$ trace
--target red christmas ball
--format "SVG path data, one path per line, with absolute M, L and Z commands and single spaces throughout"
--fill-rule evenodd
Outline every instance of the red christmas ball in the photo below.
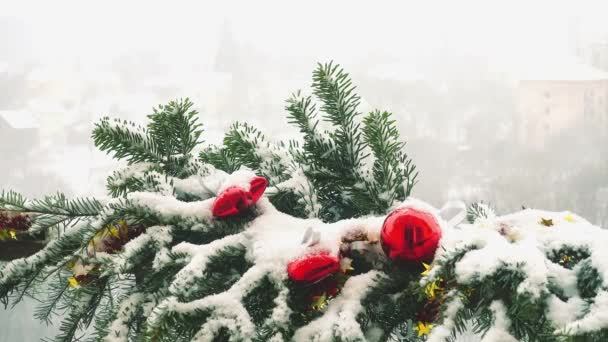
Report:
M 212 214 L 216 217 L 226 217 L 236 215 L 241 213 L 256 203 L 263 194 L 267 185 L 267 181 L 265 178 L 255 176 L 250 183 L 250 188 L 248 191 L 238 186 L 232 186 L 223 191 L 216 199 L 212 208 Z
M 339 260 L 336 256 L 332 256 L 326 253 L 322 253 L 320 254 L 312 254 L 297 260 L 295 260 L 289 263 L 287 269 L 288 275 L 291 280 L 298 282 L 302 282 L 315 283 L 326 278 L 336 272 L 340 269 L 340 264 Z
M 435 217 L 431 213 L 412 208 L 403 208 L 394 211 L 386 218 L 381 231 L 381 241 L 383 250 L 390 259 L 395 261 L 409 263 L 419 263 L 423 261 L 431 261 L 433 258 L 441 237 L 441 228 Z

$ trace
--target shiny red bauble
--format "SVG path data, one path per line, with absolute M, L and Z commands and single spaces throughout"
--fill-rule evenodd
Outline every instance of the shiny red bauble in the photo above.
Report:
M 382 247 L 387 256 L 392 260 L 401 263 L 419 263 L 423 261 L 432 261 L 439 244 L 441 236 L 441 228 L 437 220 L 433 214 L 422 210 L 406 207 L 394 211 L 386 218 L 381 231 L 381 239 Z
M 215 217 L 227 217 L 240 214 L 253 205 L 261 198 L 267 186 L 267 181 L 265 178 L 256 176 L 250 182 L 250 187 L 248 191 L 241 187 L 233 186 L 228 188 L 218 195 L 212 207 L 212 215 Z
M 312 254 L 293 261 L 288 264 L 287 270 L 289 278 L 294 281 L 298 282 L 315 283 L 322 280 L 331 275 L 339 271 L 340 267 L 340 263 L 338 257 L 330 255 L 327 253 L 320 253 L 318 254 Z

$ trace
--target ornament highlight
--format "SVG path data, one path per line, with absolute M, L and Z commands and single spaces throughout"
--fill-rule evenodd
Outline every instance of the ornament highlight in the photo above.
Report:
M 212 213 L 214 217 L 227 217 L 240 214 L 253 205 L 262 197 L 267 185 L 267 179 L 257 176 L 250 181 L 250 189 L 247 191 L 241 187 L 235 186 L 230 187 L 220 193 L 213 204 Z
M 393 261 L 418 264 L 423 261 L 431 261 L 433 258 L 441 237 L 441 229 L 439 223 L 431 213 L 408 207 L 395 210 L 386 218 L 381 231 L 381 239 L 382 247 L 387 256 Z

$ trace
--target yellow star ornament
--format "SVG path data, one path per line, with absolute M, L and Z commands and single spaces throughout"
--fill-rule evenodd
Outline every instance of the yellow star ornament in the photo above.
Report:
M 327 304 L 327 297 L 325 293 L 322 293 L 324 294 L 318 296 L 314 296 L 312 299 L 311 308 L 314 310 L 322 310 Z
M 417 331 L 418 331 L 418 337 L 420 337 L 424 335 L 429 335 L 432 328 L 433 328 L 433 324 L 428 323 L 419 321 L 414 329 Z
M 432 282 L 426 285 L 425 289 L 425 293 L 427 297 L 428 300 L 434 300 L 436 297 L 436 291 L 438 292 L 442 290 L 443 290 L 437 283 L 437 282 L 442 280 L 438 279 L 440 280 L 435 280 Z
M 565 218 L 566 221 L 569 222 L 574 222 L 575 220 L 572 214 L 570 213 L 568 213 Z
M 420 274 L 423 276 L 427 275 L 430 271 L 431 267 L 430 265 L 423 262 L 422 261 L 422 265 L 424 268 L 425 270 Z
M 74 277 L 70 277 L 68 280 L 70 287 L 71 287 L 75 288 L 79 286 L 78 282 Z

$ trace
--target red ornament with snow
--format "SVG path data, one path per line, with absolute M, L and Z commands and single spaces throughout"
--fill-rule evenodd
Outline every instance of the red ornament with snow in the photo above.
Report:
M 287 269 L 288 275 L 291 280 L 298 282 L 315 283 L 324 279 L 340 270 L 340 262 L 338 257 L 330 255 L 327 253 L 320 253 L 308 255 L 300 259 L 295 260 L 289 263 Z
M 431 261 L 433 258 L 441 237 L 441 229 L 439 224 L 434 215 L 425 211 L 409 207 L 395 210 L 386 218 L 381 231 L 381 239 L 382 247 L 387 256 L 394 261 L 406 263 L 419 263 L 423 261 Z
M 236 215 L 241 213 L 256 203 L 263 194 L 267 185 L 267 179 L 257 176 L 250 181 L 250 186 L 249 190 L 236 186 L 229 187 L 221 193 L 218 196 L 213 204 L 212 211 L 213 216 L 218 217 L 227 217 Z

